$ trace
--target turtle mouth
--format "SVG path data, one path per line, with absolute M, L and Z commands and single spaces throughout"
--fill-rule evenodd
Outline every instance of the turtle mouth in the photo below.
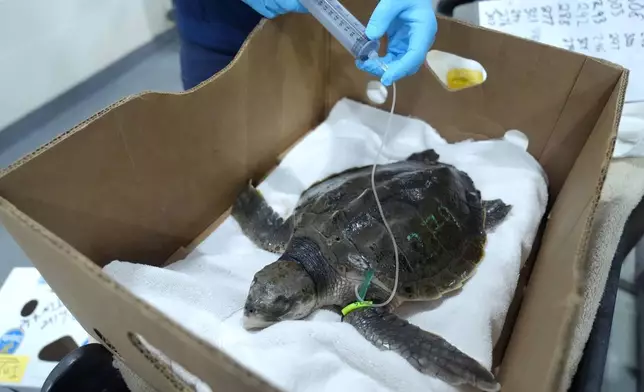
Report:
M 256 330 L 265 328 L 271 325 L 275 324 L 275 322 L 271 321 L 260 319 L 256 317 L 250 317 L 244 314 L 242 322 L 244 329 L 249 330 Z

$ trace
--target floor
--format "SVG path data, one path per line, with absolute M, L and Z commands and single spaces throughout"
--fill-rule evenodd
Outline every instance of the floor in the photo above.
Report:
M 0 166 L 4 167 L 75 125 L 99 110 L 125 96 L 146 90 L 169 91 L 181 91 L 179 60 L 179 41 L 173 31 L 162 36 L 152 43 L 98 74 L 89 81 L 67 93 L 19 122 L 0 132 Z M 634 296 L 621 289 L 617 301 L 608 357 L 603 390 L 627 392 L 636 390 L 635 375 L 634 370 L 636 365 L 635 306 Z M 0 282 L 4 281 L 11 268 L 19 266 L 29 266 L 30 262 L 6 231 L 0 225 Z M 635 273 L 632 255 L 622 271 L 622 279 L 632 283 Z

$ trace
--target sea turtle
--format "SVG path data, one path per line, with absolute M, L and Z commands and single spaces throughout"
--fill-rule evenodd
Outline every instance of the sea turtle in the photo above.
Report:
M 502 222 L 512 208 L 499 199 L 485 201 L 469 176 L 451 165 L 440 162 L 434 149 L 413 154 L 405 160 L 377 166 L 375 178 L 377 192 L 386 218 L 395 237 L 400 256 L 399 282 L 395 299 L 385 307 L 358 307 L 343 318 L 378 348 L 396 351 L 419 371 L 454 385 L 469 384 L 486 391 L 497 391 L 500 386 L 491 372 L 439 336 L 423 330 L 395 315 L 393 311 L 401 302 L 436 300 L 446 293 L 459 289 L 473 273 L 483 257 L 488 232 Z M 368 273 L 373 276 L 365 297 L 378 305 L 388 298 L 394 285 L 395 261 L 393 244 L 380 215 L 371 187 L 371 165 L 343 171 L 316 183 L 303 192 L 293 213 L 286 219 L 281 218 L 250 183 L 241 191 L 232 208 L 232 215 L 248 238 L 260 248 L 281 255 L 278 260 L 268 265 L 254 275 L 244 308 L 244 327 L 248 329 L 263 328 L 280 321 L 302 319 L 321 307 L 332 306 L 346 307 L 356 301 L 355 287 L 363 282 Z

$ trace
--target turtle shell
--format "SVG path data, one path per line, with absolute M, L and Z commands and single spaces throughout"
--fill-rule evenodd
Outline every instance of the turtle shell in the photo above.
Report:
M 378 166 L 375 177 L 377 191 L 385 216 L 394 235 L 399 250 L 400 270 L 398 295 L 408 300 L 425 300 L 438 298 L 447 292 L 458 289 L 473 273 L 483 256 L 486 239 L 485 224 L 485 212 L 480 193 L 469 176 L 451 165 L 439 162 L 411 159 Z M 346 276 L 365 275 L 368 269 L 373 269 L 375 282 L 389 289 L 393 286 L 395 275 L 395 258 L 393 245 L 381 217 L 371 186 L 371 165 L 341 172 L 313 185 L 303 193 L 293 214 L 294 224 L 293 236 L 313 239 L 319 246 L 327 261 L 339 273 Z

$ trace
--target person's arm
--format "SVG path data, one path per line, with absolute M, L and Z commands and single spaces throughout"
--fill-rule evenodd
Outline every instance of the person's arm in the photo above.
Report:
M 366 34 L 369 39 L 381 39 L 386 33 L 389 38 L 388 42 L 387 53 L 380 61 L 387 65 L 387 71 L 383 72 L 379 63 L 373 60 L 360 61 L 356 63 L 359 68 L 381 78 L 382 83 L 388 86 L 402 78 L 416 73 L 424 63 L 426 55 L 434 41 L 437 30 L 437 23 L 431 0 L 381 0 L 374 11 L 366 28 Z M 266 18 L 273 18 L 281 14 L 292 12 L 307 12 L 306 8 L 301 5 L 298 0 L 242 0 Z

